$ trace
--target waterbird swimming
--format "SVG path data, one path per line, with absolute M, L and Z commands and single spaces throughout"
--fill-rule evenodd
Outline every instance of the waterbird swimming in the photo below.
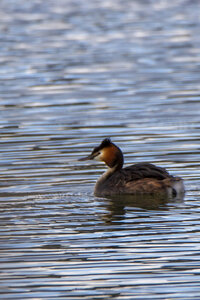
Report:
M 101 142 L 99 146 L 95 147 L 89 156 L 79 159 L 79 161 L 93 160 L 103 161 L 108 167 L 107 171 L 97 180 L 94 191 L 94 195 L 98 196 L 129 195 L 158 195 L 162 196 L 175 197 L 180 194 L 184 194 L 184 189 L 183 180 L 179 177 L 175 177 L 169 174 L 166 169 L 150 163 L 139 163 L 123 168 L 124 159 L 123 154 L 119 147 L 112 142 L 108 137 Z

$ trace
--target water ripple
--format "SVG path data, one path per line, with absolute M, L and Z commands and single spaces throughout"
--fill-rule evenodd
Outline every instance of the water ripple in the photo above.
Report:
M 0 160 L 1 177 L 0 182 L 0 227 L 1 239 L 0 274 L 1 296 L 5 299 L 59 299 L 133 299 L 199 299 L 200 270 L 199 265 L 200 198 L 199 187 L 199 116 L 200 104 L 199 75 L 200 48 L 199 39 L 199 2 L 190 0 L 160 1 L 82 1 L 62 0 L 58 2 L 46 1 L 3 0 L 0 4 L 0 38 L 1 42 L 0 65 L 0 131 L 1 135 Z M 105 169 L 102 164 L 78 162 L 79 158 L 85 155 L 105 137 L 110 137 L 123 149 L 126 164 L 143 161 L 153 162 L 168 169 L 172 173 L 184 178 L 187 192 L 184 199 L 173 201 L 153 199 L 149 203 L 140 198 L 131 202 L 127 199 L 110 200 L 93 196 L 94 182 Z

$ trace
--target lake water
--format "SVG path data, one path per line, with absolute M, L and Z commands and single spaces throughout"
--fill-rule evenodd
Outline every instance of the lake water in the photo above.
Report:
M 158 299 L 200 299 L 200 194 L 199 190 L 200 176 L 200 48 L 200 2 L 189 0 L 101 0 L 19 1 L 1 0 L 0 5 L 0 132 L 1 136 L 0 159 L 0 225 L 1 235 L 0 294 L 2 299 Z M 106 137 L 110 137 L 124 152 L 126 164 L 143 161 L 152 162 L 185 179 L 186 196 L 178 201 L 146 202 L 115 201 L 93 197 L 93 188 L 96 180 L 105 169 L 103 164 L 95 162 L 78 162 L 79 158 L 87 154 Z

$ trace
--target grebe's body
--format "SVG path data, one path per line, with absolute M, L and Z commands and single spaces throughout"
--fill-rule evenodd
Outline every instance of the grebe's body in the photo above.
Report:
M 183 182 L 181 178 L 172 176 L 163 168 L 154 165 L 149 163 L 139 163 L 123 168 L 123 155 L 119 147 L 118 147 L 108 139 L 104 139 L 99 146 L 95 148 L 89 156 L 84 158 L 80 159 L 81 160 L 93 159 L 103 161 L 108 166 L 108 170 L 99 178 L 95 186 L 95 195 L 100 196 L 107 196 L 127 194 L 128 195 L 132 194 L 135 195 L 165 195 L 171 197 L 184 193 L 184 187 Z

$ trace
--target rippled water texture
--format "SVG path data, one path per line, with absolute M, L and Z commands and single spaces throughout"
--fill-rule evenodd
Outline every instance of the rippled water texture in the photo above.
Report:
M 72 0 L 48 1 L 2 0 L 0 4 L 0 131 L 1 135 L 0 160 L 0 228 L 1 232 L 0 295 L 1 299 L 146 299 L 200 299 L 200 195 L 199 191 L 200 173 L 199 163 L 200 145 L 200 37 L 200 2 L 189 0 L 100 0 Z M 168 169 L 172 173 L 184 178 L 187 192 L 184 199 L 176 201 L 129 201 L 125 199 L 112 200 L 93 197 L 93 185 L 105 168 L 102 164 L 93 162 L 78 162 L 79 158 L 87 154 L 105 137 L 109 137 L 124 150 L 126 164 L 143 161 L 153 162 Z

